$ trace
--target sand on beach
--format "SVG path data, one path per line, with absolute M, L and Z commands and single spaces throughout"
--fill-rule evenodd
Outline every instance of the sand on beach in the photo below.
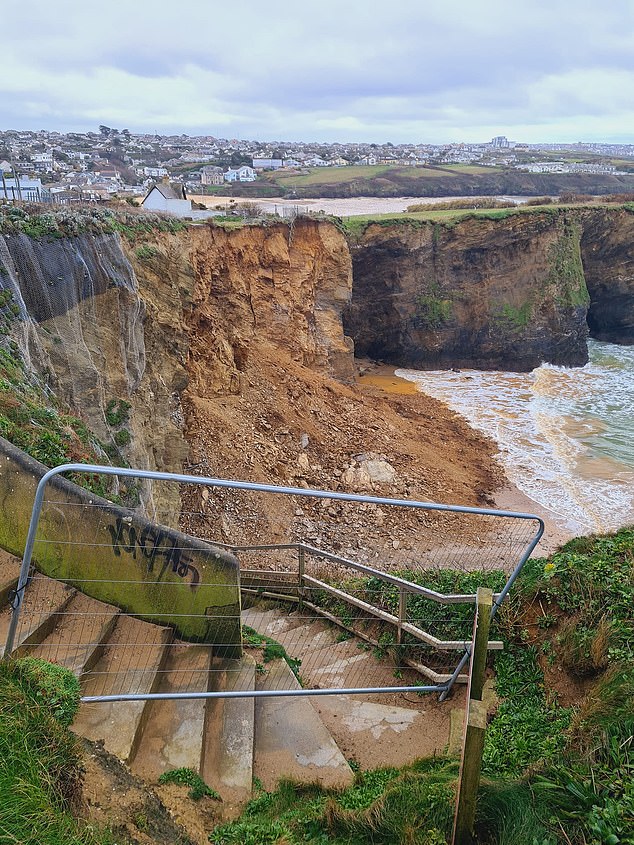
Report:
M 576 535 L 563 521 L 561 516 L 550 511 L 529 497 L 508 480 L 505 485 L 492 493 L 495 508 L 500 510 L 535 515 L 544 522 L 544 533 L 532 556 L 548 556 Z M 358 362 L 360 374 L 358 380 L 360 384 L 371 385 L 391 394 L 408 395 L 419 393 L 415 383 L 396 375 L 395 368 L 389 365 L 376 364 L 368 360 Z

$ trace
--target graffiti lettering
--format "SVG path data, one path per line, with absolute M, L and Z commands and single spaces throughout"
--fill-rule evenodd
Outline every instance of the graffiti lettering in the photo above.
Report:
M 114 554 L 119 557 L 123 551 L 130 554 L 135 561 L 138 555 L 147 562 L 147 572 L 154 572 L 156 560 L 162 558 L 162 566 L 157 580 L 161 580 L 168 570 L 182 578 L 190 577 L 192 588 L 200 584 L 200 574 L 198 570 L 193 564 L 191 555 L 184 549 L 177 547 L 175 539 L 165 531 L 155 526 L 148 525 L 140 533 L 132 524 L 121 517 L 117 517 L 113 526 L 108 524 L 107 529 L 110 535 Z

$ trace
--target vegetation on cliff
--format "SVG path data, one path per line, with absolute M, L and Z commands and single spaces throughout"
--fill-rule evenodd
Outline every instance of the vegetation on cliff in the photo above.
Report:
M 443 165 L 411 166 L 392 165 L 350 166 L 335 168 L 308 168 L 292 173 L 278 171 L 265 174 L 253 184 L 233 184 L 231 194 L 247 196 L 292 196 L 297 198 L 322 197 L 351 197 L 360 196 L 393 197 L 403 196 L 422 197 L 520 195 L 540 196 L 572 192 L 596 195 L 626 191 L 634 189 L 634 179 L 631 175 L 571 174 L 534 174 L 509 168 L 474 165 Z
M 508 648 L 495 660 L 496 688 L 502 700 L 487 732 L 477 818 L 478 842 L 490 845 L 630 845 L 634 842 L 634 643 L 634 529 L 623 529 L 613 535 L 574 539 L 548 559 L 530 560 L 496 623 L 497 634 L 503 636 Z M 215 829 L 209 839 L 218 845 L 286 842 L 345 845 L 416 843 L 443 845 L 450 836 L 458 768 L 457 760 L 443 757 L 420 761 L 404 768 L 358 772 L 353 786 L 341 793 L 283 782 L 274 793 L 260 792 L 238 820 Z M 463 588 L 472 589 L 473 574 Z M 443 584 L 451 575 L 443 571 Z
M 35 239 L 53 239 L 76 236 L 80 234 L 101 234 L 118 232 L 132 240 L 140 235 L 156 232 L 171 233 L 183 230 L 186 224 L 179 220 L 161 215 L 144 212 L 129 212 L 93 206 L 82 206 L 78 208 L 58 207 L 44 211 L 40 204 L 0 204 L 0 234 L 16 234 L 21 233 Z

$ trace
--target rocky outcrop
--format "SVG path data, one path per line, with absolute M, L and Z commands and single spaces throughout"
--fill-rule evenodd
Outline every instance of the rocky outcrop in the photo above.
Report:
M 586 281 L 591 301 L 587 316 L 587 320 L 591 336 L 599 340 L 620 344 L 634 344 L 634 206 L 630 209 L 615 210 L 599 209 L 584 212 L 581 216 L 583 231 L 581 241 L 582 258 Z
M 346 331 L 353 337 L 357 353 L 404 366 L 423 368 L 467 367 L 528 371 L 544 361 L 562 365 L 583 365 L 587 360 L 587 333 L 586 314 L 589 302 L 580 253 L 581 224 L 572 214 L 539 212 L 505 216 L 498 212 L 493 219 L 474 217 L 446 224 L 414 221 L 388 225 L 370 224 L 357 243 L 352 245 L 354 284 L 352 303 L 344 316 Z

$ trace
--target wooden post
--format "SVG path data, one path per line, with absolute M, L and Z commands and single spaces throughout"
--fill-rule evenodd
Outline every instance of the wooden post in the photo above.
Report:
M 478 588 L 476 601 L 477 605 L 471 654 L 471 661 L 465 718 L 464 738 L 458 788 L 452 845 L 471 845 L 474 841 L 473 833 L 486 726 L 486 707 L 482 701 L 482 696 L 485 679 L 488 641 L 492 606 L 492 590 L 487 588 Z

